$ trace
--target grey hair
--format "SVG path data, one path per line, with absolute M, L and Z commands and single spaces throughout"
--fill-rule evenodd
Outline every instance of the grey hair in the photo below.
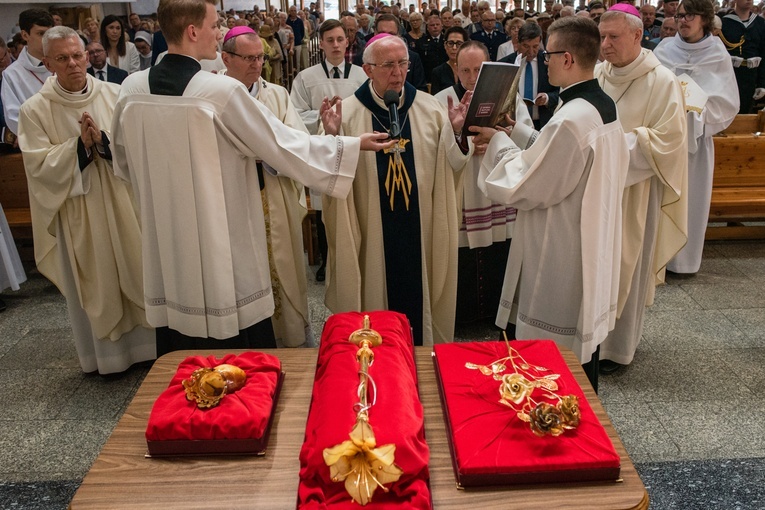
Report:
M 609 10 L 602 14 L 600 18 L 601 23 L 611 20 L 618 19 L 620 18 L 625 20 L 628 26 L 632 30 L 639 30 L 642 34 L 643 28 L 644 30 L 642 19 L 639 17 L 619 11 L 613 10 Z
M 256 40 L 254 39 L 259 39 L 259 35 L 255 33 L 245 33 L 234 37 L 229 38 L 228 40 L 224 42 L 222 46 L 221 51 L 228 53 L 236 53 L 236 40 L 241 37 Z
M 78 40 L 83 52 L 85 49 L 84 42 L 76 31 L 66 26 L 56 26 L 47 30 L 44 35 L 42 40 L 43 50 L 43 54 L 47 57 L 50 42 L 54 40 L 64 40 L 74 38 Z
M 368 44 L 364 50 L 362 57 L 363 64 L 373 64 L 372 60 L 373 60 L 372 56 L 376 46 L 381 42 L 390 39 L 387 37 L 382 38 L 382 39 L 375 41 L 371 44 Z M 408 55 L 408 45 L 404 40 L 397 36 L 391 36 L 396 40 L 406 49 Z

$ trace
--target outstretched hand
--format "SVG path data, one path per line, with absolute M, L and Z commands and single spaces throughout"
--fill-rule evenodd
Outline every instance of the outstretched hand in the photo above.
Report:
M 454 133 L 460 133 L 464 125 L 467 115 L 468 109 L 472 95 L 472 91 L 467 91 L 460 102 L 455 105 L 452 96 L 447 96 L 448 110 L 449 119 Z
M 332 135 L 337 135 L 340 131 L 342 120 L 342 100 L 338 95 L 331 98 L 325 97 L 322 101 L 319 111 L 325 133 Z
M 390 139 L 388 133 L 384 132 L 374 132 L 372 133 L 365 133 L 360 136 L 361 146 L 361 150 L 372 151 L 378 152 L 377 151 L 393 147 L 399 141 Z

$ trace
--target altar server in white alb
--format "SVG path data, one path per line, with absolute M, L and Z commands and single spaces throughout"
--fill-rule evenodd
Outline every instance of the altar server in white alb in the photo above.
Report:
M 304 258 L 302 223 L 307 214 L 304 187 L 288 177 L 277 175 L 267 166 L 261 163 L 258 174 L 261 186 L 271 269 L 271 280 L 275 303 L 275 308 L 272 323 L 278 345 L 287 347 L 314 346 L 308 310 L 306 266 Z M 287 90 L 282 86 L 266 82 L 261 75 L 265 56 L 261 38 L 252 28 L 237 25 L 226 33 L 222 49 L 222 58 L 226 68 L 225 74 L 240 81 L 249 91 L 251 95 L 262 103 L 287 126 L 307 133 L 305 126 L 292 104 Z
M 596 384 L 598 347 L 615 323 L 621 239 L 621 199 L 629 157 L 628 149 L 614 103 L 601 89 L 593 78 L 593 70 L 600 52 L 600 37 L 597 26 L 591 19 L 567 16 L 551 24 L 545 56 L 551 84 L 559 86 L 561 106 L 528 149 L 522 150 L 504 133 L 488 128 L 470 128 L 479 133 L 474 143 L 490 140 L 479 175 L 479 186 L 493 200 L 513 205 L 518 211 L 496 324 L 504 329 L 510 319 L 515 321 L 517 339 L 549 338 L 574 351 L 582 363 L 594 362 L 588 376 Z
M 721 40 L 712 35 L 715 14 L 712 4 L 707 0 L 683 0 L 677 11 L 677 33 L 674 37 L 664 39 L 653 52 L 660 62 L 678 76 L 687 75 L 706 94 L 706 102 L 701 102 L 686 89 L 686 114 L 688 129 L 688 243 L 667 265 L 668 270 L 677 273 L 697 273 L 700 267 L 709 213 L 714 171 L 714 145 L 712 136 L 728 127 L 735 117 L 739 109 L 739 96 L 731 91 L 731 85 L 736 79 L 730 57 Z
M 3 71 L 3 76 L 1 90 L 5 121 L 8 128 L 13 134 L 18 135 L 19 110 L 22 104 L 40 90 L 51 73 L 43 63 L 43 52 L 42 39 L 45 32 L 54 25 L 52 16 L 45 10 L 38 8 L 33 8 L 23 11 L 19 16 L 19 25 L 22 36 L 26 44 L 15 61 Z
M 386 134 L 365 134 L 360 137 L 314 137 L 287 127 L 233 78 L 200 71 L 200 59 L 214 59 L 221 36 L 214 0 L 160 0 L 157 14 L 169 47 L 167 56 L 153 68 L 133 74 L 123 82 L 112 128 L 116 175 L 132 182 L 142 226 L 146 314 L 150 324 L 159 328 L 157 336 L 158 354 L 184 348 L 242 348 L 276 346 L 270 320 L 274 310 L 263 211 L 256 166 L 259 158 L 279 173 L 316 188 L 329 195 L 345 197 L 351 186 L 361 148 L 375 150 L 391 144 L 379 142 Z
M 682 89 L 675 75 L 662 65 L 651 51 L 641 47 L 643 27 L 639 13 L 633 5 L 620 3 L 613 6 L 601 16 L 599 27 L 602 38 L 602 53 L 606 61 L 596 67 L 595 76 L 602 88 L 616 102 L 620 121 L 625 131 L 630 149 L 629 171 L 623 200 L 622 257 L 619 279 L 620 291 L 616 325 L 601 347 L 601 372 L 609 373 L 632 361 L 642 335 L 645 308 L 653 303 L 656 285 L 663 283 L 666 263 L 687 243 L 687 192 L 688 158 L 686 121 Z
M 146 321 L 143 302 L 140 226 L 135 214 L 130 186 L 112 174 L 109 129 L 119 90 L 119 85 L 100 81 L 86 73 L 88 58 L 81 39 L 75 31 L 65 26 L 50 28 L 43 37 L 45 66 L 56 75 L 47 79 L 41 91 L 25 102 L 20 111 L 19 140 L 28 181 L 37 269 L 60 289 L 66 300 L 76 348 L 83 371 L 107 374 L 126 370 L 131 364 L 155 358 L 155 334 Z

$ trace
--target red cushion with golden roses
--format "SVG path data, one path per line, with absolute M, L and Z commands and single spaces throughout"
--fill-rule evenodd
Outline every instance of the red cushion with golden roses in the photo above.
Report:
M 548 340 L 510 341 L 511 346 L 530 364 L 542 366 L 550 370 L 546 373 L 561 375 L 556 379 L 558 396 L 574 395 L 578 397 L 581 416 L 579 425 L 557 436 L 547 435 L 540 437 L 533 433 L 529 423 L 519 419 L 512 408 L 500 402 L 500 381 L 477 370 L 466 368 L 466 362 L 486 366 L 497 360 L 508 356 L 508 345 L 503 342 L 484 342 L 441 344 L 434 347 L 437 378 L 439 383 L 457 481 L 462 486 L 475 486 L 601 480 L 616 480 L 620 475 L 620 458 L 553 341 Z
M 213 356 L 191 356 L 181 362 L 167 389 L 158 397 L 152 409 L 145 433 L 150 455 L 249 454 L 260 454 L 264 452 L 282 377 L 280 360 L 274 356 L 258 352 L 247 352 L 240 355 L 229 354 L 220 359 Z M 243 387 L 230 394 L 225 395 L 217 406 L 209 409 L 199 409 L 195 401 L 187 400 L 182 381 L 190 378 L 195 370 L 206 367 L 213 368 L 222 364 L 229 364 L 241 368 L 246 374 L 246 380 Z
M 369 423 L 373 429 L 377 446 L 395 444 L 395 464 L 404 471 L 398 480 L 386 486 L 390 489 L 387 493 L 378 488 L 365 509 L 430 508 L 430 498 L 428 468 L 429 451 L 424 437 L 423 409 L 419 399 L 413 346 L 409 323 L 404 315 L 393 312 L 369 312 L 371 327 L 384 337 L 382 344 L 373 348 L 374 362 L 368 371 L 377 387 L 377 402 L 369 411 Z M 330 469 L 323 459 L 323 451 L 346 441 L 356 421 L 354 403 L 358 402 L 359 366 L 356 360 L 357 346 L 348 341 L 350 334 L 362 327 L 364 314 L 352 312 L 330 316 L 327 321 L 322 334 L 305 440 L 300 453 L 300 483 L 298 491 L 298 507 L 303 508 L 344 508 L 358 510 L 360 505 L 353 502 L 342 482 L 333 482 L 330 478 Z

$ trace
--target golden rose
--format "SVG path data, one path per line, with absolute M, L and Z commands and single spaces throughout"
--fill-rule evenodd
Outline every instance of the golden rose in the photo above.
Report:
M 569 429 L 575 428 L 579 425 L 581 417 L 578 398 L 574 395 L 569 395 L 564 397 L 558 402 L 557 407 L 560 411 L 563 417 L 563 424 L 564 428 Z
M 555 436 L 561 435 L 564 431 L 563 420 L 563 416 L 560 410 L 556 407 L 543 401 L 530 411 L 529 415 L 531 420 L 530 423 L 531 429 L 534 434 L 541 437 L 548 434 Z
M 519 374 L 510 374 L 502 376 L 502 382 L 499 388 L 500 394 L 503 400 L 512 402 L 516 404 L 520 404 L 524 400 L 530 396 L 534 389 L 534 384 L 529 381 L 523 376 Z

